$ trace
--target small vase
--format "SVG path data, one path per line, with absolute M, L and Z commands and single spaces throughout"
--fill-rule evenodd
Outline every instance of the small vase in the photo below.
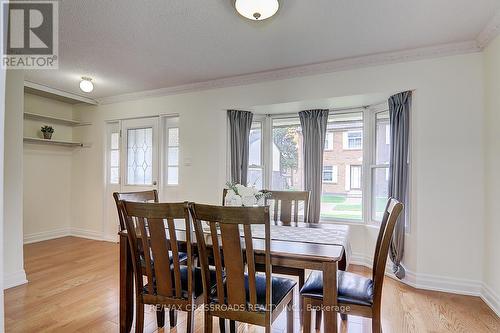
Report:
M 50 140 L 52 136 L 52 133 L 46 132 L 42 132 L 43 134 L 44 139 L 46 139 Z

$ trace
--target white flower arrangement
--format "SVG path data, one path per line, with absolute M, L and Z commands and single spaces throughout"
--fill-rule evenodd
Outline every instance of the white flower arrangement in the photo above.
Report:
M 228 189 L 227 193 L 224 200 L 226 206 L 243 206 L 247 207 L 256 206 L 264 206 L 265 202 L 265 198 L 270 196 L 271 193 L 257 190 L 255 187 L 247 187 L 237 183 L 227 182 L 226 185 Z

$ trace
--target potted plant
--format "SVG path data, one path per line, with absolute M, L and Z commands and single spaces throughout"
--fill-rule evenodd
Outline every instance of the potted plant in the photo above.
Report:
M 52 135 L 54 132 L 54 128 L 52 126 L 48 126 L 46 125 L 41 127 L 41 131 L 43 134 L 44 139 L 51 139 Z

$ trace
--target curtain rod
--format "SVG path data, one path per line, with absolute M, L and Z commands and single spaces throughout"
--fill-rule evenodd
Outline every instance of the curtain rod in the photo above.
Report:
M 352 107 L 344 108 L 328 108 L 328 111 L 331 112 L 335 112 L 350 111 L 355 110 L 366 109 L 371 106 L 367 105 L 365 106 Z M 271 117 L 275 116 L 282 117 L 296 117 L 298 114 L 298 112 L 294 112 L 296 113 L 286 113 L 266 114 L 261 114 L 263 115 Z

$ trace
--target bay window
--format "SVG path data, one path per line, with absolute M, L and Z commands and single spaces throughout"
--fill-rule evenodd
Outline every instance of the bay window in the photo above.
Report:
M 390 132 L 389 119 L 387 107 L 377 109 L 363 108 L 344 111 L 332 111 L 328 119 L 323 156 L 321 207 L 321 222 L 353 222 L 380 223 L 388 196 Z M 304 159 L 302 131 L 298 115 L 288 115 L 255 116 L 250 133 L 250 150 L 248 172 L 248 184 L 271 190 L 304 190 Z

